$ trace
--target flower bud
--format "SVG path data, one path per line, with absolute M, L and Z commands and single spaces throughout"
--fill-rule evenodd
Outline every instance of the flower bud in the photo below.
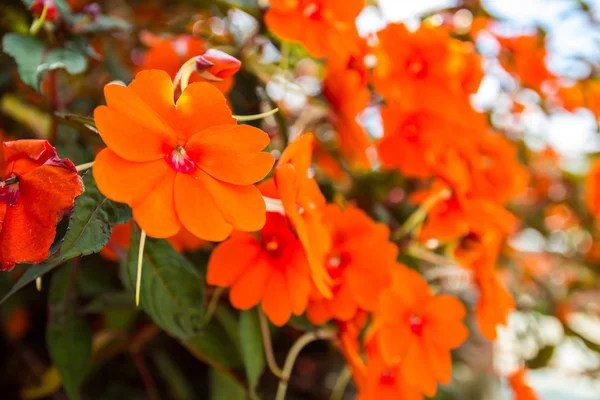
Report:
M 241 67 L 241 61 L 230 55 L 219 50 L 213 49 L 208 49 L 200 56 L 196 57 L 196 68 L 198 73 L 205 79 L 211 81 L 221 81 L 234 75 Z
M 48 8 L 45 17 L 45 21 L 54 21 L 57 16 L 57 9 L 54 0 L 34 0 L 30 7 L 31 10 L 35 17 L 38 18 L 42 15 L 44 7 Z

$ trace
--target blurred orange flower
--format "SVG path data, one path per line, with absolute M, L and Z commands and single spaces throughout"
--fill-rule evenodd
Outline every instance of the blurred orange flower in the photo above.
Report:
M 389 285 L 391 274 L 391 268 L 395 266 L 395 261 L 398 254 L 398 248 L 389 240 L 390 232 L 387 226 L 376 223 L 361 210 L 354 207 L 348 207 L 342 211 L 337 205 L 328 205 L 325 211 L 325 218 L 331 228 L 332 242 L 332 247 L 326 259 L 325 265 L 332 281 L 333 298 L 329 299 L 324 298 L 318 292 L 315 299 L 311 301 L 307 314 L 312 323 L 321 324 L 332 318 L 339 320 L 346 321 L 354 317 L 359 309 L 373 311 L 377 304 L 380 292 Z
M 243 310 L 251 308 L 259 303 L 267 316 L 275 325 L 282 326 L 288 321 L 292 314 L 301 315 L 307 307 L 311 284 L 311 274 L 303 247 L 293 232 L 288 229 L 285 217 L 276 213 L 268 213 L 266 224 L 260 232 L 260 241 L 248 233 L 234 232 L 230 239 L 217 246 L 211 255 L 208 266 L 207 279 L 208 284 L 224 287 L 231 287 L 230 300 L 234 307 Z
M 296 233 L 306 252 L 312 275 L 313 281 L 319 292 L 329 299 L 332 295 L 330 287 L 331 280 L 324 265 L 324 260 L 331 247 L 331 238 L 324 222 L 324 210 L 326 202 L 316 182 L 310 175 L 310 167 L 312 159 L 313 136 L 309 133 L 299 137 L 289 144 L 278 161 L 275 170 L 275 178 L 266 182 L 261 185 L 261 190 L 265 196 L 281 200 L 285 213 Z
M 365 0 L 271 0 L 269 9 L 265 16 L 265 23 L 272 32 L 282 39 L 303 44 L 309 53 L 316 58 L 330 56 L 339 52 L 344 54 L 354 48 L 357 36 L 355 22 L 356 18 L 365 6 Z
M 587 174 L 585 184 L 586 192 L 585 203 L 589 211 L 595 216 L 600 215 L 600 159 L 596 159 L 593 163 Z
M 12 269 L 16 263 L 38 263 L 47 258 L 56 234 L 56 227 L 65 213 L 73 207 L 75 198 L 84 191 L 83 184 L 71 160 L 59 158 L 54 148 L 46 140 L 20 140 L 0 143 L 0 269 L 7 271 Z
M 208 83 L 195 83 L 188 86 L 174 105 L 172 81 L 164 71 L 150 70 L 139 73 L 128 87 L 110 83 L 105 88 L 107 106 L 100 106 L 95 111 L 95 119 L 100 135 L 108 147 L 96 156 L 93 172 L 100 191 L 113 200 L 126 203 L 133 209 L 133 218 L 150 237 L 165 238 L 175 235 L 184 227 L 201 239 L 215 241 L 224 240 L 233 230 L 257 231 L 265 224 L 265 204 L 259 191 L 252 184 L 264 178 L 273 165 L 273 156 L 260 151 L 269 143 L 268 135 L 256 128 L 246 125 L 237 125 L 222 93 Z
M 526 368 L 522 367 L 508 377 L 509 382 L 514 394 L 514 400 L 538 400 L 538 397 L 534 391 L 525 381 Z
M 399 368 L 399 375 L 408 383 L 430 398 L 437 392 L 437 382 L 448 384 L 451 378 L 451 359 L 450 350 L 458 347 L 468 338 L 468 332 L 462 321 L 466 314 L 465 308 L 459 300 L 449 295 L 434 296 L 426 281 L 415 271 L 399 265 L 390 288 L 382 293 L 379 308 L 374 312 L 373 323 L 370 335 L 375 335 L 385 365 Z
M 495 272 L 495 268 L 503 237 L 498 233 L 491 230 L 481 235 L 472 235 L 463 239 L 460 246 L 455 251 L 455 257 L 461 264 L 473 272 L 473 279 L 479 290 L 479 297 L 475 312 L 481 333 L 490 340 L 495 340 L 497 336 L 497 325 L 506 325 L 509 314 L 515 309 L 515 304 L 512 296 L 502 283 Z
M 499 58 L 502 65 L 508 72 L 514 74 L 523 86 L 528 87 L 539 92 L 543 83 L 547 81 L 555 79 L 554 75 L 547 69 L 546 62 L 547 51 L 544 46 L 544 40 L 537 35 L 525 35 L 513 37 L 496 37 L 502 48 Z

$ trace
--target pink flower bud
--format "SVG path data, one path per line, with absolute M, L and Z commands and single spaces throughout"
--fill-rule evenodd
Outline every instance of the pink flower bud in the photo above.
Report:
M 234 75 L 241 67 L 241 61 L 230 55 L 219 50 L 213 49 L 208 49 L 200 56 L 196 57 L 196 66 L 197 70 L 204 79 L 211 81 L 221 81 Z

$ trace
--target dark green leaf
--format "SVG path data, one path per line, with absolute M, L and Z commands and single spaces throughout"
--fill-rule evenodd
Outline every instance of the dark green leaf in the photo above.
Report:
M 75 277 L 71 268 L 62 268 L 53 275 L 49 296 L 50 320 L 47 330 L 47 344 L 50 357 L 61 376 L 64 388 L 70 399 L 79 399 L 79 389 L 84 379 L 92 352 L 92 332 L 86 321 L 77 315 L 75 308 L 74 281 Z
M 211 391 L 210 400 L 244 400 L 247 398 L 245 389 L 235 381 L 229 376 L 224 374 L 216 369 L 212 369 L 210 375 L 210 383 Z
M 154 363 L 159 371 L 162 378 L 167 384 L 169 392 L 174 400 L 192 400 L 196 398 L 192 384 L 186 377 L 180 366 L 176 363 L 164 349 L 153 351 L 153 357 Z
M 166 240 L 147 239 L 143 259 L 143 269 L 140 295 L 142 308 L 159 326 L 172 335 L 181 339 L 195 335 L 201 330 L 204 313 L 204 280 L 202 276 L 184 256 L 176 252 Z M 136 280 L 140 231 L 136 224 L 132 224 L 132 239 L 130 245 L 128 261 L 125 266 L 124 281 L 129 288 L 134 289 Z
M 195 357 L 220 370 L 228 370 L 239 367 L 242 363 L 241 356 L 235 344 L 231 340 L 226 331 L 220 324 L 213 323 L 205 327 L 201 332 L 185 340 L 184 344 Z
M 246 310 L 241 312 L 239 326 L 241 349 L 249 385 L 252 392 L 255 392 L 257 386 L 265 366 L 264 351 L 261 332 L 259 317 L 256 309 Z
M 14 58 L 17 65 L 19 76 L 23 83 L 37 90 L 39 89 L 38 71 L 38 67 L 41 63 L 46 47 L 43 43 L 34 37 L 27 35 L 22 35 L 13 33 L 9 33 L 4 36 L 2 43 L 2 48 L 4 52 Z
M 97 297 L 83 307 L 82 311 L 85 313 L 103 313 L 109 311 L 133 309 L 135 307 L 134 300 L 130 292 L 118 292 L 114 293 L 105 293 Z
M 108 200 L 100 193 L 93 179 L 92 174 L 88 173 L 83 180 L 86 188 L 85 192 L 76 199 L 74 208 L 69 221 L 69 227 L 62 241 L 52 250 L 52 254 L 44 263 L 30 266 L 21 266 L 27 269 L 23 275 L 0 301 L 0 305 L 9 297 L 22 288 L 73 257 L 90 254 L 100 251 L 108 242 L 112 229 L 112 225 L 127 222 L 131 217 L 131 211 L 128 206 Z

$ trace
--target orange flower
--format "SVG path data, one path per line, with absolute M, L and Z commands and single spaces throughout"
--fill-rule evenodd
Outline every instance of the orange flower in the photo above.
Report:
M 332 296 L 330 285 L 331 281 L 324 265 L 324 260 L 331 247 L 331 238 L 324 222 L 323 212 L 325 207 L 326 201 L 314 179 L 309 176 L 309 170 L 312 159 L 313 134 L 306 134 L 299 137 L 288 145 L 278 161 L 275 171 L 275 179 L 265 182 L 261 187 L 263 194 L 268 197 L 280 199 L 285 213 L 296 233 L 306 252 L 312 275 L 313 282 L 321 294 L 328 298 Z
M 276 213 L 269 213 L 266 224 L 260 233 L 260 241 L 248 233 L 234 232 L 230 239 L 217 246 L 211 255 L 208 266 L 207 279 L 208 284 L 224 287 L 231 287 L 230 300 L 233 306 L 243 310 L 252 308 L 260 302 L 265 313 L 274 324 L 281 326 L 287 322 L 292 314 L 300 315 L 306 310 L 311 284 L 310 271 L 302 245 L 293 232 L 288 229 L 285 217 Z
M 303 44 L 309 53 L 316 58 L 326 57 L 339 52 L 343 54 L 354 48 L 356 34 L 355 20 L 366 4 L 364 0 L 270 0 L 271 7 L 265 16 L 265 23 L 273 33 L 282 39 Z
M 56 227 L 65 213 L 73 207 L 75 198 L 84 191 L 83 184 L 71 160 L 59 158 L 54 148 L 46 140 L 19 140 L 1 143 L 0 170 L 0 269 L 7 271 L 12 269 L 16 263 L 38 263 L 47 258 L 56 234 Z
M 538 396 L 536 395 L 534 391 L 525 381 L 526 368 L 522 367 L 515 372 L 509 376 L 509 383 L 513 391 L 515 400 L 538 400 Z
M 357 400 L 422 400 L 424 396 L 414 387 L 410 386 L 402 376 L 400 366 L 390 367 L 385 363 L 376 340 L 372 339 L 367 342 L 364 360 L 360 353 L 360 345 L 358 338 L 363 324 L 358 325 L 353 321 L 340 325 L 340 342 L 342 351 L 350 368 L 358 393 Z
M 226 69 L 233 72 L 226 76 L 222 75 L 223 63 L 215 63 L 215 58 L 210 56 L 215 50 L 210 49 L 206 50 L 204 41 L 189 35 L 180 35 L 173 38 L 159 38 L 151 40 L 151 47 L 146 54 L 143 62 L 138 71 L 155 69 L 164 70 L 173 80 L 184 63 L 193 57 L 205 55 L 210 52 L 207 58 L 213 65 L 210 67 L 213 74 L 218 76 L 218 80 L 211 79 L 210 83 L 224 93 L 228 93 L 233 85 L 233 80 L 232 76 L 239 68 L 234 71 L 230 68 Z M 193 74 L 190 78 L 190 82 L 200 82 L 205 80 L 199 75 Z
M 593 163 L 589 171 L 588 171 L 585 183 L 586 192 L 585 203 L 589 211 L 595 216 L 600 215 L 600 159 L 596 159 Z
M 514 74 L 520 81 L 522 85 L 540 92 L 543 83 L 556 78 L 547 68 L 545 59 L 547 55 L 543 40 L 537 35 L 524 35 L 526 36 L 508 37 L 497 37 L 502 49 L 499 58 L 502 65 L 508 72 Z
M 515 309 L 515 304 L 511 295 L 498 278 L 494 270 L 502 242 L 502 237 L 498 232 L 488 231 L 481 235 L 471 235 L 463 239 L 460 246 L 455 251 L 455 257 L 461 264 L 472 271 L 474 280 L 479 289 L 479 297 L 476 308 L 476 317 L 482 334 L 490 340 L 495 340 L 497 336 L 497 325 L 506 325 L 509 314 Z
M 385 365 L 399 368 L 398 374 L 410 385 L 429 397 L 435 396 L 437 382 L 448 384 L 451 378 L 451 359 L 450 350 L 456 348 L 468 338 L 468 331 L 461 321 L 466 315 L 465 309 L 458 299 L 447 295 L 434 296 L 425 280 L 415 271 L 399 266 L 390 288 L 382 293 L 379 306 L 374 315 L 371 335 L 375 334 Z
M 390 24 L 378 33 L 379 44 L 375 52 L 378 60 L 373 72 L 373 81 L 376 91 L 388 99 L 401 100 L 409 104 L 434 104 L 440 106 L 456 101 L 456 96 L 460 94 L 468 94 L 477 89 L 477 75 L 473 75 L 476 68 L 471 52 L 463 46 L 454 44 L 445 28 L 422 24 L 417 31 L 411 32 L 402 24 Z M 462 61 L 457 57 L 468 57 Z M 397 45 L 402 42 L 402 46 Z
M 100 134 L 108 147 L 96 156 L 93 172 L 100 191 L 111 199 L 131 205 L 134 219 L 150 237 L 166 238 L 175 235 L 184 227 L 199 238 L 214 241 L 222 241 L 235 229 L 246 231 L 257 231 L 265 224 L 265 204 L 259 191 L 252 184 L 264 178 L 273 165 L 273 157 L 267 153 L 260 152 L 270 141 L 264 132 L 247 125 L 237 125 L 222 93 L 208 83 L 196 83 L 189 85 L 174 105 L 172 81 L 164 71 L 150 70 L 139 73 L 128 87 L 112 84 L 105 86 L 106 105 L 95 109 L 95 119 Z
M 317 325 L 325 322 L 331 318 L 346 321 L 354 317 L 359 309 L 371 311 L 376 307 L 380 292 L 389 285 L 391 268 L 394 264 L 398 253 L 397 247 L 388 240 L 390 233 L 387 226 L 373 222 L 364 212 L 352 206 L 342 210 L 337 205 L 328 205 L 325 211 L 325 217 L 331 228 L 332 246 L 325 264 L 332 281 L 333 298 L 327 300 L 318 294 L 310 304 L 307 315 L 312 322 Z
M 128 223 L 114 225 L 108 244 L 98 253 L 105 258 L 112 261 L 118 261 L 119 257 L 118 256 L 117 250 L 121 250 L 128 251 L 131 239 L 131 222 L 126 222 Z M 196 237 L 184 228 L 174 236 L 168 238 L 168 240 L 176 251 L 180 252 L 197 250 L 197 249 L 209 246 L 209 243 Z

